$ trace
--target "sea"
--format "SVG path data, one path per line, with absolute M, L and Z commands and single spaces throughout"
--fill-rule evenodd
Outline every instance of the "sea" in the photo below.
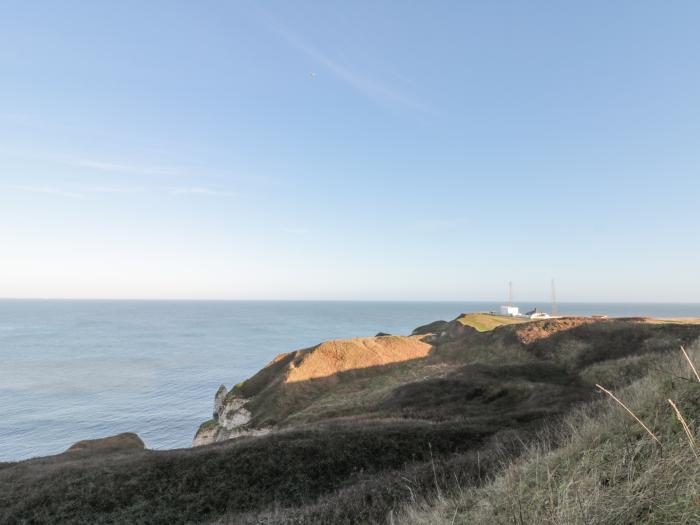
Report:
M 63 452 L 76 441 L 107 436 L 122 432 L 136 432 L 152 450 L 189 447 L 199 424 L 211 417 L 213 396 L 220 384 L 230 387 L 255 373 L 277 354 L 311 346 L 328 339 L 373 335 L 379 332 L 408 335 L 414 327 L 439 319 L 450 320 L 467 311 L 497 311 L 500 303 L 476 302 L 356 302 L 334 301 L 149 301 L 107 300 L 0 300 L 0 463 Z M 700 304 L 559 303 L 559 313 L 574 315 L 604 314 L 614 316 L 700 317 Z M 549 305 L 519 304 L 522 310 L 538 307 L 547 312 Z

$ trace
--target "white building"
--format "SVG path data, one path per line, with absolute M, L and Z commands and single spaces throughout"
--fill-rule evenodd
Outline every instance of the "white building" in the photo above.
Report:
M 519 316 L 519 308 L 514 306 L 501 306 L 500 311 L 501 315 L 510 316 Z
M 531 319 L 547 319 L 551 317 L 548 313 L 544 312 L 540 312 L 536 307 L 532 310 L 524 313 L 525 316 L 530 318 Z

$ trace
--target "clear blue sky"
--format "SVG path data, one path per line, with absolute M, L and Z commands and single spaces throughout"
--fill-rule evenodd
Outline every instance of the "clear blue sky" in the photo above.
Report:
M 700 301 L 700 32 L 700 3 L 688 1 L 498 2 L 262 2 L 202 1 L 37 2 L 0 1 L 0 297 L 63 297 L 497 300 L 505 297 L 507 280 L 515 281 L 516 298 L 545 299 L 553 276 L 563 301 Z

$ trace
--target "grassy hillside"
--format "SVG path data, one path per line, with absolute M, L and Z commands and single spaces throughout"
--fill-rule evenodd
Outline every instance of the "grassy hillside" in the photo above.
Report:
M 518 324 L 530 321 L 529 320 L 521 318 L 481 313 L 469 313 L 467 314 L 463 314 L 456 320 L 463 325 L 471 327 L 480 332 L 490 331 L 500 326 Z
M 496 328 L 519 325 L 523 327 L 527 320 L 477 313 L 463 315 L 451 322 L 432 323 L 416 330 L 423 335 L 403 336 L 384 336 L 325 342 L 314 347 L 280 355 L 251 378 L 235 386 L 227 395 L 220 413 L 219 425 L 214 421 L 207 421 L 200 429 L 198 437 L 209 434 L 215 435 L 218 440 L 242 433 L 273 429 L 341 417 L 381 418 L 401 415 L 395 411 L 397 404 L 391 400 L 398 395 L 405 396 L 405 385 L 413 385 L 412 391 L 425 387 L 427 396 L 433 396 L 435 389 L 470 380 L 462 369 L 466 359 L 473 364 L 498 362 L 506 354 L 510 354 L 511 363 L 532 361 L 532 357 L 512 348 L 520 346 L 520 341 L 507 341 L 501 355 L 495 350 L 506 333 L 493 333 Z M 422 417 L 433 420 L 441 417 L 442 407 L 435 407 L 432 413 L 425 412 Z M 236 427 L 232 432 L 225 420 L 236 420 Z M 240 424 L 241 419 L 241 407 L 245 411 L 247 422 Z M 553 324 L 541 329 L 553 332 L 558 325 Z M 560 321 L 568 328 L 573 321 Z M 427 332 L 429 328 L 437 329 L 438 333 Z M 450 351 L 456 344 L 460 347 Z
M 619 389 L 615 394 L 649 429 L 658 441 L 618 403 L 603 394 L 595 403 L 574 411 L 560 426 L 552 428 L 529 446 L 523 458 L 507 466 L 484 486 L 459 489 L 444 487 L 450 493 L 429 502 L 416 502 L 401 513 L 401 522 L 418 524 L 491 523 L 510 523 L 573 524 L 645 523 L 665 524 L 700 523 L 700 458 L 696 439 L 700 413 L 700 384 L 686 360 L 678 354 L 672 358 L 658 356 L 644 363 L 644 376 L 629 386 Z M 700 362 L 700 351 L 690 351 L 692 361 Z M 682 423 L 668 400 L 674 401 L 682 417 Z
M 674 377 L 684 374 L 677 368 L 652 377 L 647 374 L 668 366 L 668 358 L 700 337 L 700 326 L 680 323 L 651 323 L 638 319 L 598 321 L 574 318 L 501 325 L 485 332 L 456 320 L 441 326 L 439 332 L 410 337 L 391 336 L 335 343 L 280 356 L 261 372 L 233 389 L 233 397 L 244 395 L 252 417 L 249 425 L 266 424 L 269 435 L 239 438 L 192 449 L 161 451 L 89 448 L 51 457 L 0 466 L 0 523 L 384 523 L 401 520 L 417 522 L 504 523 L 542 523 L 542 497 L 553 498 L 545 507 L 566 524 L 577 506 L 575 491 L 594 490 L 602 509 L 613 507 L 613 500 L 606 500 L 610 487 L 624 491 L 620 482 L 647 468 L 659 458 L 668 459 L 667 449 L 657 453 L 639 428 L 597 391 L 594 384 L 602 382 L 630 400 L 637 395 L 641 417 L 659 426 L 660 439 L 681 448 L 683 434 L 663 410 L 665 396 L 676 398 L 694 424 L 694 384 Z M 503 491 L 515 481 L 522 484 L 518 498 L 504 499 Z M 539 434 L 548 428 L 555 428 L 566 417 L 565 431 L 550 431 L 544 445 Z M 501 469 L 504 461 L 512 461 L 519 478 Z M 677 505 L 687 509 L 684 489 L 679 489 Z M 606 475 L 577 478 L 586 469 Z M 539 461 L 546 456 L 550 470 L 546 476 Z M 595 523 L 592 508 L 581 523 Z M 630 498 L 642 489 L 630 484 Z M 488 511 L 489 497 L 497 508 Z M 217 429 L 218 421 L 206 425 Z
M 77 451 L 48 458 L 27 461 L 0 471 L 0 523 L 191 523 L 214 518 L 230 511 L 241 512 L 276 506 L 301 506 L 344 485 L 357 483 L 387 470 L 401 468 L 407 461 L 424 462 L 430 458 L 467 450 L 481 442 L 487 434 L 459 424 L 421 425 L 387 421 L 372 425 L 338 425 L 299 429 L 274 435 L 240 440 L 213 446 L 164 452 L 146 451 L 127 453 L 117 450 L 109 452 Z

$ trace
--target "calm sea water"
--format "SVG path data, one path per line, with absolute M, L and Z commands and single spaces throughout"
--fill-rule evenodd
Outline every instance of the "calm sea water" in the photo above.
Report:
M 188 447 L 199 424 L 210 417 L 212 398 L 220 383 L 230 386 L 254 374 L 278 353 L 309 346 L 327 339 L 372 335 L 380 331 L 405 335 L 418 325 L 439 319 L 452 319 L 462 312 L 496 310 L 499 303 L 365 302 L 110 301 L 0 300 L 0 462 L 61 452 L 78 440 L 105 436 L 127 431 L 137 432 L 151 449 Z M 569 304 L 559 304 L 561 313 L 700 317 L 700 304 Z

